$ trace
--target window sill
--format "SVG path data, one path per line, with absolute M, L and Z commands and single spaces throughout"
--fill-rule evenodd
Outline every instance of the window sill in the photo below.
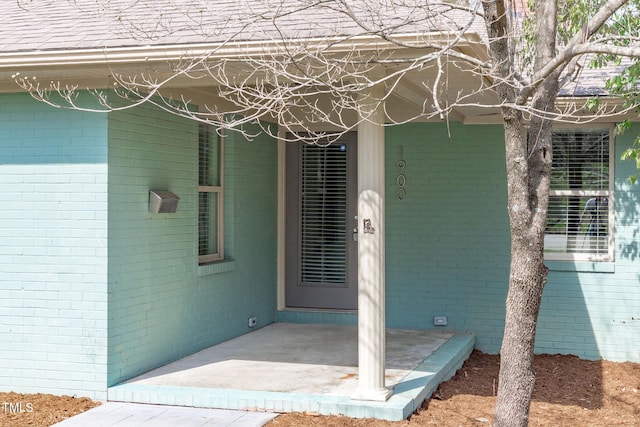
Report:
M 228 272 L 235 270 L 235 261 L 231 260 L 223 260 L 207 264 L 199 265 L 198 268 L 198 276 L 201 277 L 217 274 Z
M 583 272 L 606 273 L 615 273 L 615 262 L 593 261 L 545 261 L 545 263 L 550 270 L 551 271 L 574 272 Z

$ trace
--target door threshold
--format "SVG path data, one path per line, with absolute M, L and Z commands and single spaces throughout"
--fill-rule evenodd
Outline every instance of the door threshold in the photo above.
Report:
M 324 324 L 358 325 L 358 315 L 357 310 L 341 310 L 319 309 L 305 309 L 297 308 L 288 308 L 276 311 L 275 316 L 275 322 L 301 323 Z
M 277 311 L 284 312 L 310 312 L 315 313 L 313 312 L 324 313 L 336 313 L 353 314 L 357 314 L 358 310 L 356 309 L 336 309 L 316 308 L 312 308 L 290 307 L 286 307 Z

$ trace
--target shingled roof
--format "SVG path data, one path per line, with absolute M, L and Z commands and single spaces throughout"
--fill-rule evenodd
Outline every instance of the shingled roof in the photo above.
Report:
M 287 39 L 302 39 L 332 37 L 350 38 L 377 32 L 389 34 L 451 34 L 463 29 L 480 43 L 487 38 L 483 21 L 478 17 L 474 20 L 471 13 L 455 9 L 447 9 L 441 4 L 426 6 L 416 1 L 416 8 L 391 6 L 386 2 L 363 0 L 348 0 L 350 9 L 367 29 L 359 25 L 338 2 L 315 0 L 4 0 L 0 2 L 0 56 L 6 69 L 12 66 L 11 58 L 53 52 L 101 51 L 122 48 L 157 48 L 176 46 L 214 45 L 229 42 L 236 44 Z M 603 82 L 616 71 L 613 67 L 596 70 L 584 68 L 577 80 L 564 88 L 560 95 L 569 97 L 603 95 Z
M 583 65 L 579 70 L 574 80 L 563 87 L 559 94 L 562 97 L 584 97 L 603 96 L 609 94 L 605 89 L 605 83 L 609 78 L 622 72 L 622 70 L 632 63 L 628 60 L 624 60 L 620 66 L 612 64 L 604 66 L 600 68 L 592 68 L 588 66 L 588 59 L 584 58 Z
M 95 49 L 126 47 L 219 43 L 232 39 L 234 42 L 338 36 L 353 36 L 366 33 L 336 3 L 308 0 L 214 0 L 13 0 L 5 0 L 0 3 L 0 53 L 52 50 Z M 470 14 L 457 11 L 450 11 L 436 19 L 427 7 L 412 8 L 386 7 L 376 2 L 355 0 L 348 3 L 364 24 L 376 29 L 391 28 L 394 34 L 457 31 L 470 20 Z M 485 32 L 481 20 L 477 19 L 467 31 L 471 32 Z

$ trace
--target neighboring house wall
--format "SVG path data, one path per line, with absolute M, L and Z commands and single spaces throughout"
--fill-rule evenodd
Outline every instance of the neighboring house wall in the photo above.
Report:
M 387 326 L 397 328 L 433 328 L 433 315 L 447 315 L 449 322 L 448 328 L 476 333 L 476 347 L 485 352 L 498 353 L 502 340 L 509 265 L 509 235 L 506 205 L 506 178 L 502 126 L 480 126 L 412 124 L 387 129 L 386 196 Z M 633 162 L 620 162 L 620 154 L 640 132 L 640 125 L 635 127 L 616 140 L 616 186 L 615 263 L 570 263 L 548 262 L 551 270 L 545 290 L 539 319 L 536 353 L 572 353 L 584 358 L 640 361 L 640 293 L 639 278 L 640 194 L 638 186 L 631 186 L 626 178 L 635 172 Z M 398 169 L 401 152 L 406 164 L 403 173 L 406 177 L 406 197 L 402 202 L 396 198 Z
M 276 303 L 276 206 L 277 148 L 274 142 L 264 137 L 250 143 L 232 133 L 225 142 L 225 261 L 198 268 L 197 255 L 198 128 L 196 122 L 174 116 L 150 106 L 109 114 L 109 251 L 109 386 L 168 362 L 249 331 L 247 318 L 257 315 L 259 327 L 273 322 Z M 148 214 L 148 193 L 151 189 L 172 191 L 181 198 L 175 214 Z
M 88 396 L 97 399 L 106 399 L 107 321 L 107 116 L 56 109 L 34 100 L 27 94 L 2 94 L 0 98 L 0 231 L 0 386 L 1 391 L 39 392 Z

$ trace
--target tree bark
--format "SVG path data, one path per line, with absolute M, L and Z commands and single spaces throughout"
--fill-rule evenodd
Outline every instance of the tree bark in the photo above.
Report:
M 515 123 L 505 120 L 505 140 L 508 182 L 508 203 L 511 237 L 511 259 L 509 288 L 506 304 L 505 326 L 502 344 L 498 393 L 495 411 L 494 426 L 528 426 L 529 412 L 535 381 L 535 375 L 532 368 L 537 320 L 548 269 L 544 263 L 544 233 L 547 214 L 552 156 L 552 122 L 544 119 L 533 119 L 530 125 L 528 144 L 524 144 L 525 138 L 519 133 L 523 123 Z M 554 105 L 555 97 L 552 92 L 554 85 L 553 81 L 541 88 L 540 101 L 533 103 L 547 110 Z
M 515 120 L 505 116 L 505 140 L 508 188 L 508 203 L 511 237 L 511 259 L 509 289 L 507 297 L 504 335 L 501 350 L 501 361 L 498 394 L 495 411 L 494 426 L 528 426 L 528 417 L 535 379 L 532 367 L 537 319 L 547 272 L 544 262 L 544 223 L 547 215 L 541 215 L 541 209 L 545 210 L 548 202 L 548 183 L 546 188 L 540 181 L 545 181 L 544 156 L 550 156 L 550 152 L 545 149 L 529 151 L 521 116 L 517 114 Z M 539 139 L 535 144 L 543 144 Z M 551 135 L 549 127 L 549 140 Z
M 552 121 L 544 117 L 544 112 L 553 111 L 558 89 L 558 71 L 552 73 L 536 85 L 530 100 L 525 100 L 543 114 L 533 116 L 526 135 L 522 113 L 515 108 L 505 106 L 502 110 L 504 129 L 508 192 L 508 210 L 511 238 L 511 259 L 509 287 L 506 304 L 505 326 L 502 346 L 498 393 L 495 411 L 494 427 L 527 426 L 535 379 L 533 361 L 536 327 L 543 289 L 546 282 L 547 269 L 544 263 L 544 234 L 548 205 L 552 156 Z M 497 93 L 504 105 L 515 103 L 516 97 L 512 46 L 509 42 L 508 11 L 503 0 L 487 0 L 483 2 L 492 58 L 495 68 L 492 74 L 498 76 Z M 536 57 L 534 68 L 539 70 L 553 56 L 555 49 L 555 1 L 539 0 L 536 4 Z

